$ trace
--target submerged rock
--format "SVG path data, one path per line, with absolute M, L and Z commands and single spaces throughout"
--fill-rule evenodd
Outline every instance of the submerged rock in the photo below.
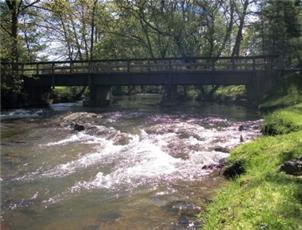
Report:
M 302 156 L 301 156 L 296 159 L 297 160 L 292 160 L 284 162 L 279 168 L 279 170 L 291 175 L 297 176 L 301 176 L 302 174 Z
M 92 225 L 88 225 L 82 228 L 82 230 L 98 230 L 99 228 L 99 226 L 98 225 L 90 224 Z
M 190 150 L 186 144 L 182 140 L 178 140 L 176 143 L 173 139 L 173 141 L 169 142 L 166 147 L 165 150 L 171 156 L 175 158 L 181 158 L 181 159 L 185 160 L 189 159 Z
M 115 134 L 113 138 L 113 143 L 116 145 L 125 145 L 129 144 L 130 140 L 129 139 L 129 135 L 128 137 L 127 133 L 120 132 L 118 131 L 119 132 Z
M 219 152 L 228 153 L 230 152 L 230 149 L 225 147 L 218 146 L 214 148 L 214 150 Z
M 165 206 L 168 211 L 171 211 L 176 213 L 180 215 L 186 216 L 193 217 L 200 213 L 202 209 L 198 206 L 188 201 L 183 201 L 179 200 L 181 201 L 175 201 L 171 202 L 167 205 Z
M 196 219 L 192 219 L 187 217 L 183 215 L 179 217 L 176 224 L 174 225 L 174 229 L 177 230 L 185 230 L 192 229 L 190 230 L 196 229 L 200 229 L 202 225 L 202 222 Z
M 98 219 L 99 222 L 102 223 L 108 223 L 116 221 L 123 216 L 118 212 L 112 211 L 111 211 L 109 212 L 108 212 L 99 216 Z
M 213 164 L 205 165 L 201 168 L 205 170 L 210 170 L 219 169 L 219 168 L 221 169 L 224 165 L 224 161 L 222 160 L 220 160 L 218 164 Z
M 181 230 L 182 229 L 199 229 L 201 226 L 201 222 L 199 221 L 197 216 L 202 210 L 200 207 L 191 202 L 187 201 L 180 200 L 178 201 L 173 201 L 166 205 L 165 208 L 167 211 L 172 212 L 177 214 L 177 220 L 173 225 L 173 229 Z

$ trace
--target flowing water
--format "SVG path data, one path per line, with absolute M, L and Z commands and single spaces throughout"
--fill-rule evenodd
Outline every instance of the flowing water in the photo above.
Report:
M 218 169 L 223 161 L 228 155 L 228 149 L 240 144 L 240 135 L 245 142 L 260 135 L 259 127 L 261 122 L 258 115 L 242 107 L 217 105 L 205 105 L 159 106 L 157 96 L 148 95 L 119 101 L 106 110 L 82 108 L 79 104 L 57 104 L 48 109 L 30 110 L 19 110 L 4 112 L 1 116 L 1 192 L 2 196 L 1 219 L 3 229 L 196 229 L 202 224 L 194 217 L 198 212 L 202 212 L 214 189 L 224 182 L 223 178 L 211 172 Z

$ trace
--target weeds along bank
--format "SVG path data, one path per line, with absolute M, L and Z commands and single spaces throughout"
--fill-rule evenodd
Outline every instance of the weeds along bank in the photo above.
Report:
M 224 174 L 229 178 L 229 182 L 223 187 L 218 190 L 213 200 L 209 205 L 206 213 L 199 215 L 204 223 L 203 229 L 302 229 L 302 178 L 301 174 L 302 166 L 302 110 L 301 75 L 292 75 L 283 79 L 280 86 L 275 89 L 273 96 L 269 98 L 259 107 L 263 110 L 272 110 L 264 117 L 263 130 L 263 136 L 250 143 L 239 146 L 233 150 L 227 164 Z M 287 165 L 295 167 L 296 173 L 290 172 L 291 168 L 286 170 Z

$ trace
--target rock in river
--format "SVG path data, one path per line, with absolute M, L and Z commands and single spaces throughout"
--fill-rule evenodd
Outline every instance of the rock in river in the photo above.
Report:
M 95 113 L 81 112 L 74 112 L 76 113 L 71 113 L 62 117 L 60 117 L 55 121 L 57 122 L 63 127 L 69 126 L 71 124 L 96 124 L 98 121 L 102 116 Z
M 81 125 L 76 123 L 71 125 L 75 131 L 83 131 L 85 129 L 84 125 Z

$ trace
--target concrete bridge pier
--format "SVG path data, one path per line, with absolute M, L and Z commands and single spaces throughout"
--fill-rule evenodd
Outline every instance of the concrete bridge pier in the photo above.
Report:
M 175 102 L 177 98 L 177 85 L 176 85 L 168 84 L 170 85 L 166 85 L 162 88 L 164 88 L 164 91 L 162 99 L 162 103 L 169 102 Z
M 48 101 L 50 95 L 51 89 L 51 87 L 49 86 L 46 86 L 42 87 L 34 87 L 30 88 L 26 87 L 25 90 L 28 105 L 26 106 L 35 107 L 41 107 L 48 106 L 49 102 Z
M 88 102 L 85 104 L 88 106 L 106 106 L 110 104 L 111 102 L 111 86 L 104 86 L 90 85 L 89 90 L 89 95 Z

